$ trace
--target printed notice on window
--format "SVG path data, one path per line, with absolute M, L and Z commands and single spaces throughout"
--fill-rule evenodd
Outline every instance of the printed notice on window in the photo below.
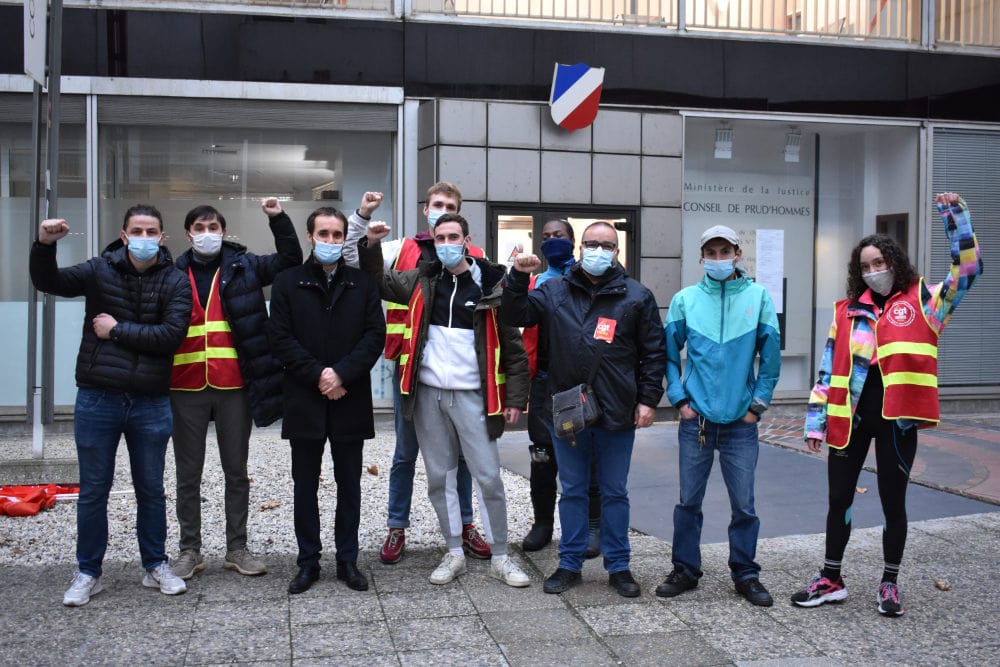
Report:
M 784 248 L 784 229 L 756 229 L 756 281 L 767 289 L 775 305 L 777 313 L 784 313 L 783 298 Z

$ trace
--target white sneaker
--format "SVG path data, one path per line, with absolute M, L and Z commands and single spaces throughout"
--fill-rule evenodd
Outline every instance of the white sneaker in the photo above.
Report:
M 165 561 L 147 571 L 142 581 L 143 586 L 151 588 L 159 588 L 160 592 L 167 595 L 175 595 L 184 593 L 187 589 L 185 582 L 180 578 L 176 576 L 168 563 Z
M 81 606 L 86 604 L 90 601 L 90 597 L 101 592 L 103 588 L 100 582 L 100 577 L 96 577 L 77 571 L 74 576 L 70 587 L 64 595 L 63 604 L 67 606 Z
M 449 551 L 444 557 L 440 564 L 432 573 L 429 578 L 431 583 L 441 585 L 446 584 L 454 580 L 455 577 L 466 572 L 466 560 L 464 555 L 455 555 Z
M 527 574 L 522 571 L 515 561 L 512 560 L 508 554 L 502 555 L 494 555 L 491 560 L 490 567 L 490 572 L 491 576 L 502 581 L 508 585 L 514 587 L 527 587 L 530 583 L 530 579 Z

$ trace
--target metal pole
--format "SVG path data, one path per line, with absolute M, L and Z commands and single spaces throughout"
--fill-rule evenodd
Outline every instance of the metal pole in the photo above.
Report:
M 62 16 L 63 0 L 52 0 L 50 7 L 48 74 L 48 123 L 46 168 L 45 172 L 46 194 L 46 218 L 55 218 L 58 214 L 58 193 L 60 137 L 59 132 L 60 117 Z M 51 424 L 54 420 L 54 396 L 55 298 L 51 295 L 45 294 L 43 302 L 42 345 L 42 423 Z
M 26 423 L 32 427 L 33 434 L 32 443 L 32 458 L 42 458 L 44 454 L 41 428 L 37 403 L 40 399 L 40 389 L 37 385 L 37 370 L 38 294 L 28 277 L 28 316 L 26 380 Z M 39 226 L 39 176 L 41 164 L 41 135 L 40 118 L 42 111 L 41 86 L 35 81 L 33 87 L 33 99 L 32 138 L 33 152 L 29 215 L 29 253 L 33 240 L 37 238 L 37 233 Z

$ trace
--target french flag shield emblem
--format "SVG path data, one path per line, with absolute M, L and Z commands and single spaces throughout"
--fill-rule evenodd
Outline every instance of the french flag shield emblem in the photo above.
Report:
M 570 131 L 574 131 L 588 126 L 596 119 L 603 83 L 605 68 L 591 67 L 582 63 L 567 65 L 556 63 L 549 103 L 553 122 Z

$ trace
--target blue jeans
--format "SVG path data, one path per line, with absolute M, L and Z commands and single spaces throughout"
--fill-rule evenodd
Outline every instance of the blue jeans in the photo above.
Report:
M 703 523 L 702 504 L 717 448 L 720 466 L 731 504 L 731 518 L 728 530 L 730 548 L 729 563 L 732 579 L 738 581 L 758 577 L 761 567 L 754 561 L 760 522 L 754 510 L 754 480 L 759 448 L 757 424 L 739 420 L 725 424 L 718 424 L 705 420 L 705 444 L 698 443 L 699 417 L 680 421 L 678 436 L 679 448 L 680 500 L 674 510 L 673 564 L 676 568 L 693 577 L 701 577 L 700 535 Z
M 397 362 L 394 376 L 393 389 L 396 442 L 392 465 L 390 470 L 387 527 L 392 528 L 408 528 L 416 461 L 419 451 L 418 441 L 413 423 L 403 417 L 401 394 L 398 381 L 399 375 Z M 460 512 L 463 524 L 473 523 L 472 488 L 471 476 L 463 457 L 460 456 L 457 477 L 457 491 L 459 498 Z
M 596 452 L 598 482 L 601 504 L 601 552 L 604 558 L 604 567 L 610 573 L 629 569 L 630 549 L 628 534 L 630 515 L 627 482 L 635 434 L 633 429 L 616 431 L 594 428 L 588 428 L 576 434 L 576 444 L 552 434 L 562 492 L 559 502 L 559 511 L 562 533 L 559 545 L 560 567 L 575 572 L 582 571 L 588 536 L 589 493 L 592 457 Z
M 108 539 L 107 505 L 114 478 L 116 454 L 120 439 L 124 435 L 128 450 L 133 484 L 137 505 L 136 527 L 142 566 L 148 570 L 167 560 L 165 549 L 166 529 L 166 511 L 163 481 L 166 447 L 172 431 L 172 412 L 168 396 L 138 396 L 117 391 L 79 387 L 76 400 L 74 429 L 80 473 L 80 491 L 77 509 L 77 558 L 80 571 L 91 576 L 100 576 Z

